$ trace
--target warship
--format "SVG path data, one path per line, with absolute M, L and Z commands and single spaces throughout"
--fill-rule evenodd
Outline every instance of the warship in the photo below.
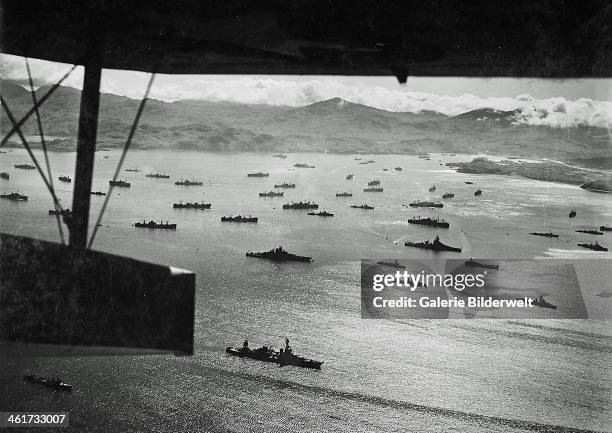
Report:
M 18 164 L 14 165 L 15 168 L 20 169 L 29 170 L 33 170 L 37 168 L 35 166 L 30 164 L 25 163 L 23 164 Z
M 551 232 L 532 232 L 530 234 L 535 236 L 548 237 L 553 238 L 557 238 L 560 236 L 557 234 L 555 234 Z
M 455 194 L 453 193 L 444 193 L 442 197 L 443 199 L 454 198 Z
M 443 204 L 441 203 L 437 203 L 429 201 L 414 201 L 409 204 L 410 207 L 426 207 L 439 208 L 443 208 Z
M 409 241 L 405 242 L 405 246 L 409 246 L 422 249 L 432 250 L 436 252 L 440 251 L 461 252 L 462 249 L 446 245 L 439 240 L 439 236 L 436 236 L 434 240 L 430 242 L 429 240 L 422 242 L 413 242 Z
M 380 261 L 377 262 L 378 265 L 386 266 L 399 269 L 403 269 L 407 268 L 403 265 L 399 264 L 398 260 L 396 258 L 394 262 Z
M 313 261 L 311 257 L 295 255 L 287 252 L 280 246 L 271 250 L 263 252 L 247 252 L 245 256 L 249 257 L 266 259 L 280 262 L 290 261 L 309 262 Z
M 297 163 L 293 165 L 295 166 L 293 167 L 300 168 L 315 168 L 315 166 L 308 165 L 308 164 L 301 163 Z
M 437 190 L 435 189 L 437 189 L 435 185 L 431 186 L 428 190 L 429 192 L 433 192 Z
M 354 175 L 352 174 L 350 174 L 345 177 L 346 180 L 350 180 L 354 179 Z
M 576 217 L 577 213 L 576 214 L 576 210 L 571 210 L 569 213 L 569 218 L 573 218 Z
M 383 188 L 381 187 L 369 187 L 362 190 L 365 192 L 383 192 Z
M 237 215 L 238 216 L 233 216 L 229 215 L 231 216 L 222 216 L 221 219 L 222 222 L 228 222 L 249 223 L 255 223 L 259 222 L 257 217 Z
M 27 201 L 28 197 L 27 196 L 16 193 L 11 193 L 9 194 L 2 194 L 1 193 L 0 198 L 15 201 Z
M 336 197 L 352 197 L 352 193 L 346 192 L 342 192 L 340 193 L 336 193 Z
M 109 185 L 119 187 L 123 187 L 130 188 L 131 186 L 131 184 L 129 182 L 121 180 L 117 180 L 117 181 L 110 180 L 109 183 Z
M 541 308 L 547 308 L 556 310 L 557 308 L 558 307 L 546 301 L 543 296 L 540 295 L 539 297 L 535 299 L 531 298 L 532 302 L 532 304 Z
M 145 175 L 145 177 L 152 178 L 165 179 L 169 179 L 170 177 L 171 176 L 167 174 L 153 173 L 149 173 Z
M 381 183 L 379 179 L 375 179 L 373 180 L 372 180 L 368 182 L 368 186 L 376 186 L 381 184 L 379 183 Z
M 605 234 L 601 231 L 580 229 L 575 231 L 578 233 L 582 233 L 596 235 L 601 235 Z
M 418 155 L 419 160 L 420 159 L 424 159 L 429 158 L 429 155 L 427 154 L 420 154 L 422 155 Z
M 130 172 L 140 172 L 140 170 L 138 169 L 126 169 L 123 171 Z
M 173 206 L 174 209 L 199 209 L 203 210 L 212 208 L 211 207 L 211 203 L 207 203 L 201 202 L 203 203 L 193 202 L 195 203 L 188 202 L 184 203 L 180 202 L 178 203 L 174 203 Z
M 449 228 L 449 223 L 442 219 L 438 218 L 433 219 L 429 217 L 425 218 L 415 217 L 417 218 L 411 218 L 407 220 L 411 224 L 431 226 L 434 227 Z
M 482 191 L 483 190 L 480 189 L 476 190 L 474 194 L 475 196 L 479 196 L 482 195 Z
M 259 197 L 282 197 L 284 196 L 284 192 L 280 191 L 271 191 L 267 192 L 259 193 Z
M 287 157 L 287 155 L 283 154 L 274 154 L 273 157 L 277 158 L 286 159 Z
M 363 205 L 352 205 L 349 207 L 354 208 L 368 210 L 374 209 L 374 207 L 366 204 L 361 204 Z
M 393 169 L 397 171 L 402 171 L 402 167 L 398 167 L 400 166 L 396 167 Z
M 367 160 L 366 163 L 375 163 L 376 161 L 371 159 L 369 160 Z
M 93 191 L 92 190 L 91 195 L 106 196 L 106 193 L 105 192 L 97 191 Z
M 175 185 L 180 186 L 202 186 L 203 184 L 203 182 L 198 180 L 193 179 L 193 180 L 184 179 L 184 180 L 177 181 L 176 180 Z
M 68 208 L 61 210 L 57 209 L 49 210 L 48 213 L 50 215 L 71 216 L 71 210 Z
M 71 183 L 72 181 L 70 177 L 66 176 L 60 176 L 59 175 L 58 180 L 67 183 Z
M 145 222 L 145 220 L 142 221 L 144 222 L 138 222 L 134 223 L 134 227 L 141 228 L 157 229 L 161 229 L 176 230 L 177 224 L 169 224 L 168 222 L 164 223 L 163 222 L 157 223 L 154 221 Z
M 32 383 L 40 384 L 58 391 L 62 391 L 71 392 L 72 386 L 66 383 L 61 379 L 56 377 L 47 377 L 39 376 L 31 374 L 25 374 L 22 378 L 26 381 Z
M 475 267 L 489 269 L 495 269 L 495 270 L 499 269 L 499 265 L 487 264 L 476 261 L 471 258 L 469 260 L 465 261 L 465 265 L 469 267 Z
M 226 347 L 226 354 L 243 358 L 247 358 L 265 362 L 277 363 L 280 366 L 296 366 L 305 368 L 320 369 L 323 362 L 310 359 L 294 354 L 289 342 L 288 337 L 285 340 L 285 347 L 277 351 L 265 346 L 255 349 L 249 349 L 247 340 L 245 340 L 241 348 Z
M 319 216 L 324 217 L 332 217 L 335 215 L 332 213 L 330 213 L 326 211 L 322 211 L 316 212 L 312 211 L 314 212 L 308 212 L 307 215 Z
M 3 172 L 0 173 L 0 178 L 3 179 L 4 179 L 8 180 L 10 176 L 9 177 L 9 173 Z
M 607 225 L 603 225 L 601 226 L 600 227 L 600 231 L 604 232 L 607 231 L 612 231 L 612 227 L 608 227 Z
M 581 243 L 576 245 L 578 246 L 597 251 L 603 251 L 607 252 L 608 250 L 608 248 L 601 246 L 596 240 L 594 244 L 589 244 Z
M 284 183 L 280 184 L 276 184 L 275 183 L 274 188 L 294 188 L 297 186 L 293 183 L 282 182 Z
M 469 185 L 473 185 L 473 182 L 469 181 L 465 181 L 464 183 Z
M 294 202 L 287 204 L 283 204 L 283 209 L 296 209 L 301 210 L 308 209 L 306 210 L 314 209 L 318 209 L 318 204 L 310 202 L 311 201 L 305 202 L 299 201 L 301 202 Z
M 249 173 L 248 172 L 247 177 L 269 177 L 269 173 L 265 173 L 260 171 L 258 172 L 253 173 Z

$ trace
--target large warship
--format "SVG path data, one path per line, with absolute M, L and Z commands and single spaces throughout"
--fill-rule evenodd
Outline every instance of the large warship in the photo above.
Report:
M 310 202 L 311 201 L 305 202 L 299 201 L 301 202 L 294 202 L 286 204 L 283 205 L 283 209 L 294 209 L 303 210 L 318 209 L 318 204 Z
M 221 219 L 222 222 L 228 222 L 249 223 L 255 223 L 259 222 L 257 217 L 237 215 L 238 216 L 233 216 L 229 215 L 231 216 L 222 216 Z
M 269 177 L 269 173 L 265 173 L 260 171 L 258 172 L 253 173 L 249 173 L 248 172 L 247 177 Z
M 145 175 L 145 177 L 152 178 L 165 179 L 169 179 L 170 177 L 171 176 L 167 174 L 153 173 L 149 173 Z
M 605 234 L 601 231 L 594 230 L 578 229 L 580 230 L 576 230 L 576 232 L 581 233 L 589 234 L 594 235 L 601 235 Z
M 71 392 L 72 388 L 70 384 L 65 383 L 62 379 L 55 377 L 47 377 L 39 376 L 32 374 L 24 374 L 23 379 L 28 382 L 33 383 L 40 384 L 52 389 L 59 391 Z
M 37 168 L 33 165 L 26 163 L 23 164 L 18 164 L 14 165 L 15 168 L 20 169 L 29 170 L 33 170 Z
M 594 244 L 592 244 L 580 243 L 576 245 L 578 246 L 596 251 L 603 251 L 607 252 L 608 250 L 608 248 L 601 246 L 596 240 Z
M 6 194 L 2 194 L 1 193 L 0 198 L 15 201 L 26 201 L 28 200 L 28 196 L 23 195 L 13 192 L 14 193 Z
M 115 180 L 117 181 L 110 180 L 109 183 L 109 185 L 117 187 L 123 187 L 130 188 L 131 186 L 131 184 L 129 182 L 121 180 Z
M 553 238 L 557 238 L 560 236 L 557 234 L 555 234 L 551 232 L 532 232 L 529 234 L 536 236 Z
M 383 192 L 383 188 L 381 187 L 369 187 L 362 190 L 365 192 Z
M 330 213 L 326 211 L 322 211 L 316 212 L 312 211 L 314 212 L 308 212 L 307 215 L 317 216 L 324 217 L 332 217 L 335 215 L 332 213 Z
M 284 192 L 280 191 L 271 191 L 267 192 L 259 193 L 259 197 L 282 197 L 284 196 Z
M 612 231 L 612 227 L 608 227 L 607 225 L 603 225 L 601 226 L 600 227 L 600 231 L 604 232 L 607 231 Z
M 336 193 L 336 197 L 352 197 L 352 193 L 346 192 L 342 192 L 340 193 Z
M 431 250 L 436 252 L 440 251 L 461 252 L 462 249 L 446 245 L 439 240 L 439 236 L 436 236 L 434 240 L 430 242 L 429 240 L 422 242 L 413 242 L 409 241 L 405 242 L 405 246 L 409 246 L 417 248 Z
M 203 182 L 198 180 L 191 180 L 186 179 L 178 181 L 177 182 L 176 180 L 175 185 L 180 186 L 202 186 L 203 184 Z
M 413 207 L 424 207 L 439 208 L 443 208 L 443 204 L 441 203 L 437 203 L 429 201 L 414 201 L 408 204 L 408 206 Z
M 271 250 L 263 252 L 247 252 L 246 255 L 248 257 L 260 258 L 274 261 L 283 262 L 288 261 L 311 262 L 312 258 L 311 257 L 295 255 L 296 254 L 289 253 L 282 248 L 282 246 L 280 246 Z
M 433 219 L 429 217 L 425 218 L 415 217 L 417 218 L 411 218 L 407 220 L 411 224 L 431 226 L 434 227 L 449 228 L 449 223 L 442 219 L 438 218 Z
M 169 224 L 168 222 L 164 223 L 163 222 L 157 223 L 154 221 L 145 222 L 145 220 L 142 221 L 144 222 L 138 222 L 134 223 L 134 227 L 140 228 L 159 229 L 175 230 L 177 226 L 177 224 Z
M 299 168 L 315 168 L 315 166 L 310 165 L 303 163 L 298 163 L 294 164 L 294 167 Z
M 182 202 L 178 202 L 180 203 L 175 203 L 173 204 L 173 208 L 178 209 L 199 209 L 203 210 L 212 208 L 211 207 L 211 203 L 207 203 L 201 202 L 203 203 L 193 202 L 195 203 L 188 202 L 184 203 Z
M 375 208 L 374 207 L 366 204 L 361 204 L 363 205 L 352 205 L 349 207 L 354 208 L 367 210 L 371 210 Z
M 267 346 L 263 346 L 257 349 L 249 349 L 247 340 L 245 340 L 241 348 L 226 347 L 226 352 L 228 355 L 268 362 L 279 364 L 279 366 L 296 366 L 305 368 L 320 369 L 323 362 L 314 360 L 294 354 L 287 338 L 285 340 L 285 347 L 277 351 Z
M 58 209 L 49 210 L 48 213 L 50 215 L 71 216 L 72 213 L 70 209 L 68 208 L 60 210 Z
M 284 183 L 280 184 L 276 184 L 275 183 L 274 188 L 294 188 L 297 186 L 293 183 L 282 182 Z

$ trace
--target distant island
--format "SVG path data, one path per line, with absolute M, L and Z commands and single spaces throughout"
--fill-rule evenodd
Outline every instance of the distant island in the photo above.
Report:
M 505 160 L 497 162 L 482 157 L 476 158 L 470 162 L 458 163 L 446 163 L 447 166 L 456 168 L 458 172 L 462 173 L 477 174 L 491 174 L 517 176 L 538 180 L 563 183 L 577 185 L 581 185 L 581 188 L 595 191 L 608 192 L 612 191 L 612 180 L 609 173 L 593 170 L 588 170 L 569 166 L 565 164 L 553 161 L 530 162 L 510 160 Z

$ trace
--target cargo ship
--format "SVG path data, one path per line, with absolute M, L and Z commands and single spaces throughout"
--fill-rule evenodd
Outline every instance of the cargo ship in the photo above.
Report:
M 442 219 L 438 218 L 433 219 L 429 217 L 425 218 L 415 217 L 417 218 L 412 218 L 408 219 L 409 224 L 423 225 L 435 227 L 445 228 L 449 228 L 449 223 Z
M 130 188 L 131 186 L 131 184 L 129 182 L 121 180 L 117 180 L 117 181 L 110 180 L 109 183 L 109 185 L 117 187 L 121 187 Z
M 170 177 L 171 176 L 167 174 L 155 173 L 149 173 L 145 175 L 145 177 L 152 178 L 165 179 L 169 179 Z
M 180 186 L 203 186 L 203 182 L 198 180 L 192 179 L 194 180 L 183 179 L 185 180 L 182 180 L 175 182 L 175 185 Z
M 287 204 L 283 204 L 283 209 L 294 209 L 303 210 L 318 209 L 318 204 L 310 202 L 311 201 L 305 202 L 299 201 L 301 202 L 294 202 Z
M 274 188 L 294 188 L 297 186 L 293 183 L 282 182 L 284 183 L 280 184 L 276 184 L 275 183 Z
M 437 203 L 429 201 L 414 201 L 409 204 L 409 207 L 424 207 L 439 208 L 443 208 L 443 204 L 441 203 Z
M 177 224 L 169 224 L 168 222 L 164 223 L 163 222 L 157 223 L 154 221 L 145 222 L 145 220 L 142 221 L 144 222 L 138 222 L 134 223 L 134 227 L 141 228 L 157 229 L 176 230 Z
M 284 196 L 284 192 L 280 191 L 271 191 L 267 192 L 259 193 L 259 197 L 282 197 Z
M 265 173 L 260 171 L 258 172 L 253 173 L 249 173 L 248 172 L 247 177 L 269 177 L 269 173 Z
M 173 204 L 173 208 L 178 209 L 202 209 L 202 210 L 211 208 L 211 203 L 207 203 L 201 202 L 203 203 L 193 202 L 195 203 L 188 202 L 184 203 L 182 202 L 178 202 L 180 203 L 175 203 Z
M 222 222 L 228 222 L 249 223 L 255 223 L 259 222 L 257 217 L 237 215 L 238 216 L 233 216 L 229 215 L 231 216 L 222 216 L 221 219 Z

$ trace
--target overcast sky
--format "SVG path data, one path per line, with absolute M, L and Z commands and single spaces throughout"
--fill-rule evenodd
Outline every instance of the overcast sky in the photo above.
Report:
M 237 76 L 195 75 L 160 75 L 156 77 L 150 97 L 167 101 L 190 99 L 295 106 L 300 106 L 335 97 L 391 111 L 409 111 L 434 110 L 450 116 L 480 108 L 521 111 L 520 120 L 526 123 L 564 126 L 584 124 L 608 127 L 612 125 L 612 79 L 556 80 L 500 78 L 487 79 L 477 78 L 443 78 L 409 77 L 407 85 L 400 85 L 394 77 Z M 148 78 L 146 73 L 112 70 L 104 70 L 101 91 L 136 98 L 141 98 Z M 33 59 L 30 64 L 37 85 L 51 84 L 59 79 L 71 66 Z M 23 58 L 0 54 L 0 67 L 3 77 L 27 83 L 27 75 Z M 78 67 L 64 85 L 81 89 L 83 68 Z

